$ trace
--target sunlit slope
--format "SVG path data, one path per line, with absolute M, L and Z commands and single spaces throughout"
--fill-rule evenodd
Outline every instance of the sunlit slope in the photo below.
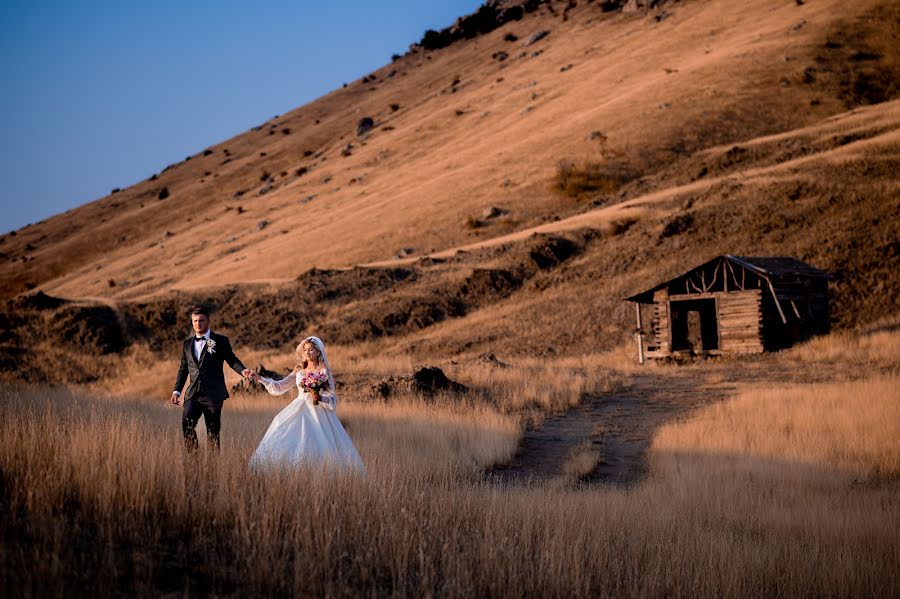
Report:
M 696 173 L 673 169 L 707 148 L 806 126 L 843 111 L 848 103 L 846 74 L 827 61 L 838 62 L 857 44 L 886 44 L 882 38 L 832 41 L 847 26 L 865 26 L 879 2 L 743 3 L 693 1 L 668 5 L 664 13 L 604 13 L 595 5 L 578 6 L 565 21 L 543 9 L 488 34 L 434 52 L 416 50 L 359 81 L 167 168 L 152 179 L 1 238 L 3 292 L 8 298 L 33 286 L 66 297 L 140 298 L 168 291 L 247 281 L 291 279 L 312 267 L 334 267 L 392 259 L 402 248 L 416 256 L 512 233 L 589 210 L 590 203 L 553 192 L 550 187 L 561 161 L 597 163 L 614 175 L 616 188 L 598 196 L 598 203 L 613 204 L 688 182 Z M 492 205 L 507 214 L 478 226 L 482 215 Z M 356 128 L 362 117 L 372 117 L 375 127 L 360 137 Z M 528 38 L 540 30 L 550 34 L 531 45 Z

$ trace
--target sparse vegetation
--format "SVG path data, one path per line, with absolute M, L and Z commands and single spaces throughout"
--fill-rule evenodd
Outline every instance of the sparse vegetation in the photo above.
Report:
M 561 195 L 579 200 L 592 199 L 599 195 L 615 193 L 630 177 L 622 166 L 604 163 L 586 163 L 580 164 L 574 161 L 564 160 L 558 164 L 551 189 Z

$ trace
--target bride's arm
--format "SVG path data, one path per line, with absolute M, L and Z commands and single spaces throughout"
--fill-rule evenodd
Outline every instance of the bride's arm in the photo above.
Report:
M 336 395 L 332 386 L 330 384 L 319 393 L 319 405 L 332 411 L 336 411 Z
M 261 382 L 267 391 L 272 395 L 282 395 L 296 386 L 296 380 L 297 372 L 293 371 L 285 378 L 277 381 L 267 377 L 258 377 L 259 382 Z

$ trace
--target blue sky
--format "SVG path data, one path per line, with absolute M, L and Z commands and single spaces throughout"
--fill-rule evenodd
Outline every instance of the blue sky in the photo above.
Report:
M 4 0 L 0 5 L 0 194 L 0 233 L 15 229 L 104 196 L 113 188 L 129 186 L 194 153 L 310 101 L 389 62 L 393 53 L 401 54 L 427 30 L 449 26 L 456 17 L 475 11 L 482 0 L 308 1 L 173 1 L 140 2 L 85 0 L 81 2 Z

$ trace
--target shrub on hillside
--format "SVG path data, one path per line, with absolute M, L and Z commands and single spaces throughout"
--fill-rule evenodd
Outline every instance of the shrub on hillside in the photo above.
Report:
M 631 180 L 634 176 L 625 165 L 607 162 L 603 163 L 587 162 L 583 164 L 569 160 L 561 160 L 558 165 L 551 187 L 554 192 L 580 200 L 593 198 L 599 195 L 610 194 L 617 192 L 621 186 Z

